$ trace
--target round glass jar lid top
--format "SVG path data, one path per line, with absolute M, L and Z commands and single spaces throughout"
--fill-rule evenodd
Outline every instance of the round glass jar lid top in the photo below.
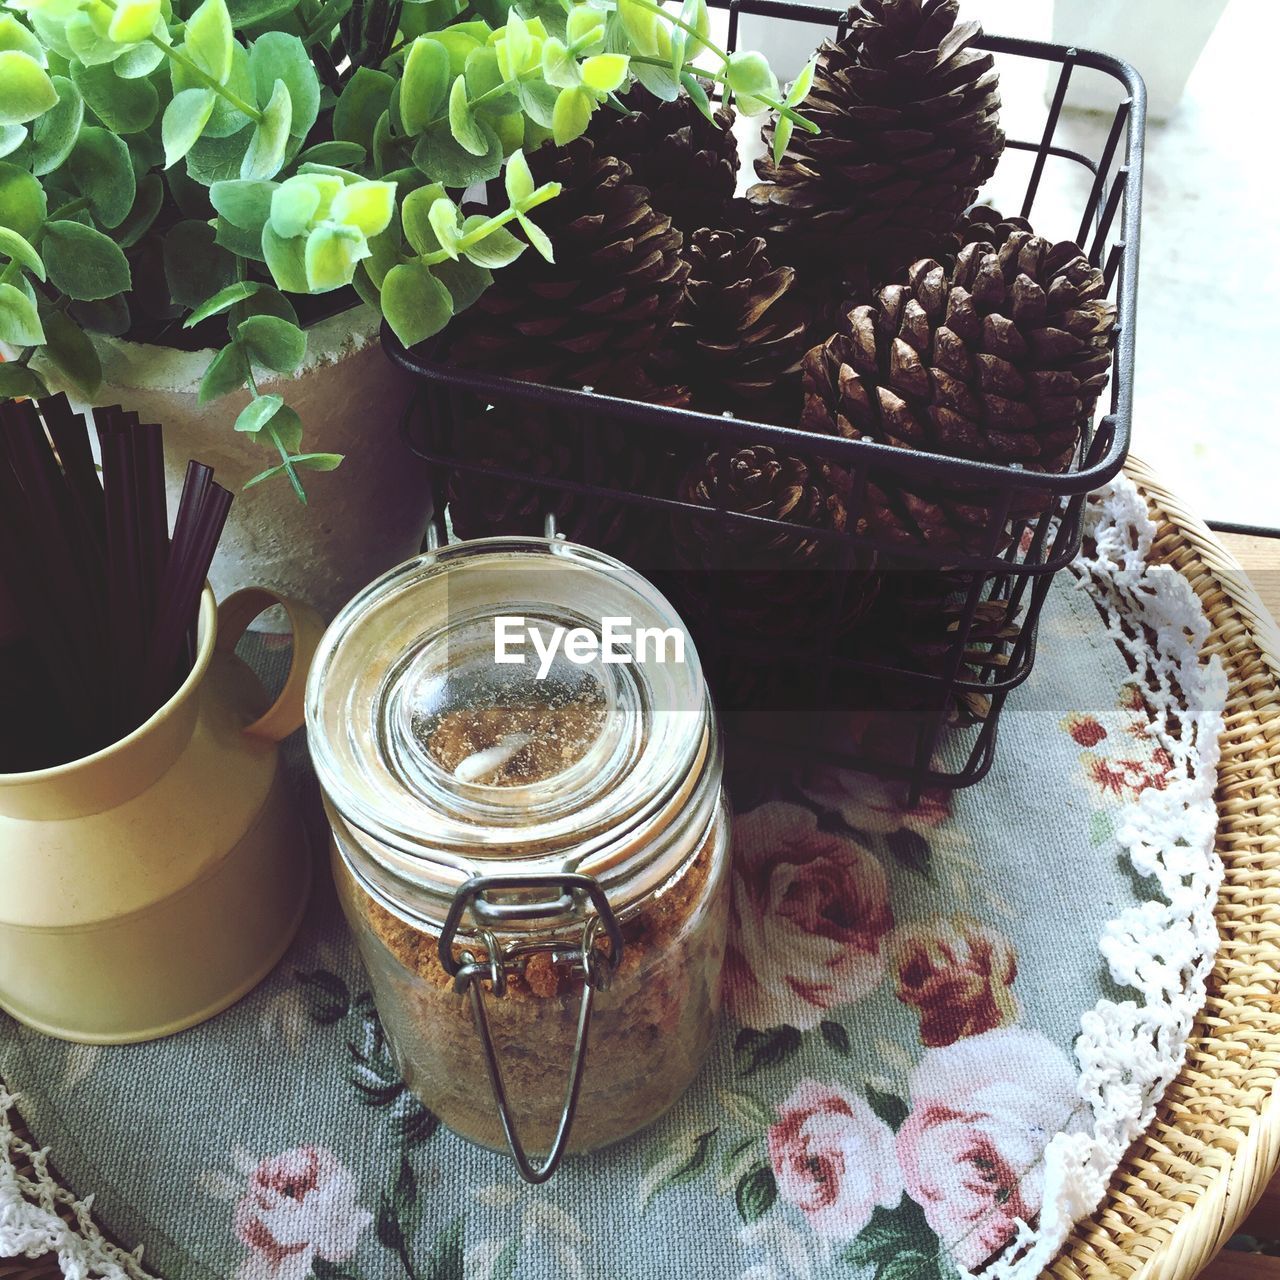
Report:
M 449 852 L 472 858 L 539 859 L 609 840 L 654 815 L 706 755 L 709 713 L 702 673 L 692 642 L 666 599 L 642 577 L 606 555 L 564 542 L 514 538 L 455 544 L 411 560 L 372 583 L 340 612 L 320 646 L 308 685 L 307 720 L 312 755 L 329 798 L 348 822 L 401 852 Z

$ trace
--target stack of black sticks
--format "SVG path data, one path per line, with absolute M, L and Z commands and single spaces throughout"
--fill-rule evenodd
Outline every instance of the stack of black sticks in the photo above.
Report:
M 4 651 L 0 673 L 0 769 L 14 773 L 64 763 L 109 746 L 139 727 L 177 690 L 192 668 L 200 595 L 233 497 L 202 463 L 190 462 L 170 538 L 161 429 L 117 407 L 93 409 L 102 471 L 95 465 L 87 423 L 62 396 L 0 404 L 0 581 L 15 617 L 6 629 L 20 637 Z

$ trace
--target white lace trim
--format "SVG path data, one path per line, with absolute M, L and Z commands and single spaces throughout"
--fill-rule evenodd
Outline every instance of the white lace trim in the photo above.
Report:
M 92 1216 L 92 1196 L 79 1200 L 55 1180 L 48 1167 L 48 1149 L 38 1150 L 17 1136 L 10 1121 L 19 1097 L 0 1088 L 0 1257 L 23 1257 L 33 1259 L 55 1251 L 66 1280 L 153 1280 L 141 1265 L 142 1245 L 130 1254 L 105 1239 Z M 20 1175 L 18 1167 L 30 1163 L 32 1176 Z
M 1089 508 L 1088 533 L 1097 550 L 1076 560 L 1075 571 L 1103 613 L 1108 633 L 1136 664 L 1135 678 L 1147 691 L 1152 730 L 1175 763 L 1165 790 L 1149 789 L 1124 812 L 1119 838 L 1138 874 L 1155 877 L 1166 900 L 1133 905 L 1106 926 L 1099 946 L 1116 982 L 1139 991 L 1143 1002 L 1103 1000 L 1083 1015 L 1075 1052 L 1081 1068 L 1078 1090 L 1095 1118 L 1093 1133 L 1058 1134 L 1047 1146 L 1043 1204 L 1037 1228 L 1024 1223 L 1004 1256 L 981 1274 L 989 1280 L 1031 1280 L 1053 1259 L 1076 1221 L 1094 1211 L 1128 1145 L 1150 1124 L 1157 1101 L 1181 1067 L 1192 1022 L 1205 1001 L 1205 983 L 1218 944 L 1213 909 L 1223 870 L 1214 848 L 1217 815 L 1213 797 L 1227 683 L 1219 660 L 1200 661 L 1209 625 L 1187 581 L 1171 568 L 1146 564 L 1155 529 L 1134 485 L 1121 477 Z M 91 1215 L 92 1196 L 80 1201 L 53 1180 L 46 1156 L 18 1138 L 9 1119 L 17 1099 L 0 1087 L 0 1257 L 38 1257 L 55 1249 L 67 1280 L 152 1280 L 141 1264 L 142 1247 L 130 1254 L 106 1241 Z M 35 1176 L 19 1176 L 18 1165 L 29 1160 Z
M 1141 1002 L 1101 1000 L 1082 1016 L 1075 1052 L 1081 1071 L 1077 1089 L 1093 1115 L 1093 1133 L 1058 1134 L 1046 1148 L 1043 1202 L 1037 1229 L 1024 1223 L 1003 1256 L 982 1273 L 986 1280 L 1030 1280 L 1053 1260 L 1075 1223 L 1095 1210 L 1128 1146 L 1151 1123 L 1157 1102 L 1183 1065 L 1190 1028 L 1203 1003 L 1218 941 L 1213 911 L 1224 869 L 1214 847 L 1217 821 L 1214 791 L 1228 681 L 1219 659 L 1200 660 L 1210 627 L 1190 584 L 1173 568 L 1146 564 L 1156 529 L 1134 484 L 1121 477 L 1090 506 L 1085 533 L 1096 549 L 1079 557 L 1073 568 L 1105 617 L 1107 632 L 1135 664 L 1134 679 L 1146 692 L 1151 732 L 1174 761 L 1165 790 L 1148 789 L 1123 812 L 1118 838 L 1137 874 L 1155 878 L 1165 899 L 1131 906 L 1106 925 L 1099 946 L 1116 982 L 1140 992 Z

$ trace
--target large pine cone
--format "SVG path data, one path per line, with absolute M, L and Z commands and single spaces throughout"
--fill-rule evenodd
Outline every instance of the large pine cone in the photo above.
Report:
M 685 253 L 691 268 L 685 298 L 670 336 L 675 376 L 689 383 L 695 408 L 713 413 L 731 411 L 738 417 L 793 425 L 801 405 L 799 370 L 809 343 L 809 310 L 796 294 L 794 269 L 770 264 L 764 239 L 704 228 L 694 233 Z
M 664 103 L 639 87 L 620 97 L 628 112 L 622 116 L 607 106 L 596 113 L 588 133 L 599 153 L 615 156 L 630 167 L 635 181 L 648 188 L 654 208 L 671 217 L 675 226 L 687 236 L 700 227 L 723 225 L 725 208 L 733 196 L 740 162 L 733 132 L 734 111 L 721 107 L 713 110 L 714 122 L 707 120 L 684 90 L 676 100 Z
M 601 154 L 588 138 L 580 138 L 564 147 L 543 146 L 529 155 L 529 165 L 538 184 L 556 180 L 564 186 L 560 196 L 539 208 L 536 218 L 554 246 L 557 261 L 548 264 L 531 248 L 495 275 L 494 283 L 452 326 L 449 356 L 454 362 L 524 380 L 577 388 L 588 385 L 605 392 L 633 377 L 668 329 L 682 298 L 689 269 L 681 256 L 682 237 L 668 216 L 655 210 L 645 188 L 631 181 L 631 170 L 616 157 Z
M 972 47 L 981 30 L 976 22 L 957 24 L 958 0 L 864 0 L 852 8 L 846 38 L 821 46 L 813 87 L 801 110 L 821 128 L 817 135 L 795 130 L 779 165 L 771 160 L 773 124 L 764 130 L 771 154 L 756 164 L 761 182 L 748 192 L 772 243 L 784 244 L 790 260 L 808 270 L 831 273 L 857 283 L 869 277 L 872 284 L 893 279 L 907 264 L 924 255 L 935 255 L 996 165 L 1006 141 L 999 124 L 998 77 L 991 54 Z
M 1108 377 L 1116 319 L 1102 275 L 1071 242 L 1053 243 L 1011 226 L 998 250 L 989 243 L 967 243 L 960 251 L 951 277 L 937 261 L 921 260 L 910 268 L 907 285 L 889 285 L 879 292 L 875 305 L 857 307 L 849 314 L 846 330 L 807 353 L 804 369 L 805 405 L 801 423 L 807 428 L 960 458 L 1015 464 L 1026 470 L 1054 473 L 1067 469 Z M 989 523 L 993 498 L 980 492 L 919 486 L 910 491 L 874 482 L 868 486 L 870 520 L 880 531 L 907 541 L 972 545 Z M 1044 495 L 1025 490 L 1012 515 L 1029 515 L 1043 503 Z

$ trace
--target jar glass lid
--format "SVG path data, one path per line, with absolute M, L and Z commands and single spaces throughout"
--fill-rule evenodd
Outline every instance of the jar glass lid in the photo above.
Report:
M 641 576 L 607 555 L 557 540 L 514 538 L 460 543 L 424 554 L 383 575 L 345 606 L 322 640 L 307 687 L 307 723 L 312 756 L 329 800 L 351 826 L 398 853 L 463 864 L 535 862 L 617 845 L 657 820 L 708 758 L 709 706 L 698 657 L 683 625 L 665 598 Z

